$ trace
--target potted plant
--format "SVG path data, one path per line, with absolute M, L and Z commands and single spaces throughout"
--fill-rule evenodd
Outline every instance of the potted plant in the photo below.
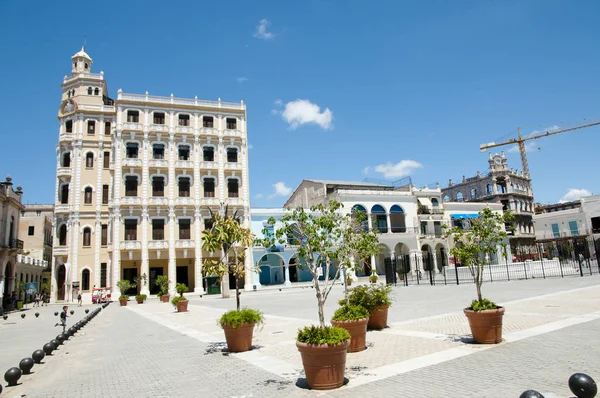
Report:
M 139 294 L 135 296 L 136 300 L 138 304 L 143 304 L 147 298 L 147 295 L 145 294 Z
M 202 249 L 212 253 L 220 252 L 220 256 L 216 259 L 204 259 L 203 264 L 204 272 L 208 275 L 217 275 L 222 282 L 223 297 L 228 297 L 228 293 L 225 293 L 225 285 L 229 285 L 229 274 L 232 273 L 235 278 L 236 302 L 236 309 L 228 312 L 221 317 L 219 323 L 224 330 L 228 348 L 232 352 L 240 352 L 249 350 L 252 345 L 253 330 L 255 326 L 263 323 L 263 317 L 260 311 L 246 308 L 241 309 L 240 279 L 244 277 L 246 272 L 252 272 L 255 268 L 246 269 L 246 259 L 244 253 L 253 246 L 254 236 L 250 229 L 243 226 L 238 220 L 236 211 L 229 217 L 227 207 L 222 207 L 220 212 L 212 215 L 212 228 L 203 231 L 203 238 Z
M 295 209 L 287 209 L 283 216 L 278 220 L 272 217 L 268 221 L 269 227 L 279 223 L 279 228 L 272 234 L 267 227 L 263 231 L 264 238 L 261 244 L 268 249 L 278 243 L 284 244 L 290 236 L 294 237 L 294 243 L 291 247 L 303 261 L 313 277 L 313 285 L 316 294 L 319 326 L 311 325 L 298 330 L 296 345 L 301 355 L 307 383 L 310 388 L 323 390 L 337 388 L 343 385 L 346 357 L 351 337 L 347 330 L 339 327 L 325 325 L 324 306 L 330 292 L 341 271 L 351 269 L 358 240 L 357 234 L 365 233 L 363 228 L 358 229 L 353 228 L 352 215 L 342 213 L 342 204 L 336 201 L 331 201 L 327 204 L 313 205 L 308 212 L 302 206 Z M 333 261 L 338 263 L 333 278 L 329 278 Z M 324 279 L 320 281 L 321 271 Z
M 374 271 L 369 277 L 370 284 L 371 283 L 377 283 L 379 277 Z
M 506 229 L 512 230 L 512 226 L 507 227 L 515 218 L 509 211 L 502 214 L 493 212 L 490 208 L 486 208 L 479 213 L 477 218 L 472 219 L 470 228 L 463 229 L 455 227 L 449 231 L 455 245 L 449 253 L 459 259 L 463 266 L 467 266 L 474 280 L 478 299 L 473 300 L 470 306 L 464 309 L 464 313 L 468 320 L 474 341 L 483 344 L 494 344 L 502 341 L 502 322 L 505 309 L 482 296 L 481 288 L 483 283 L 484 273 L 484 266 L 489 263 L 490 254 L 497 252 L 502 243 L 507 237 Z
M 358 305 L 363 307 L 369 311 L 368 329 L 375 330 L 379 330 L 384 329 L 387 325 L 388 312 L 391 301 L 390 297 L 391 287 L 384 284 L 373 284 L 369 286 L 365 285 L 357 286 L 351 290 L 348 299 L 348 303 L 352 305 Z M 344 304 L 345 300 L 340 300 L 340 305 Z
M 179 296 L 173 298 L 171 302 L 176 308 L 178 313 L 179 312 L 187 312 L 188 304 L 188 300 L 183 295 L 184 293 L 188 291 L 188 286 L 182 283 L 177 283 L 176 286 L 176 290 L 179 295 Z
M 346 280 L 346 286 L 351 286 L 352 282 L 352 277 L 351 279 L 350 275 L 347 275 Z
M 163 275 L 158 275 L 160 276 L 157 276 L 155 281 L 155 285 L 159 287 L 158 297 L 159 297 L 161 302 L 163 302 L 168 303 L 170 298 L 169 290 L 170 281 L 167 276 Z
M 263 324 L 264 318 L 262 312 L 252 309 L 244 308 L 240 310 L 232 310 L 223 314 L 219 321 L 219 325 L 223 328 L 229 352 L 244 352 L 250 350 L 252 343 L 253 333 L 254 327 Z
M 135 288 L 135 284 L 133 284 L 128 280 L 121 280 L 117 282 L 117 286 L 120 290 L 121 294 L 119 298 L 120 306 L 127 306 L 127 304 L 129 297 L 126 293 L 129 289 Z
M 369 318 L 369 311 L 365 308 L 359 305 L 343 304 L 334 314 L 331 321 L 333 326 L 342 328 L 348 331 L 351 337 L 350 344 L 348 348 L 348 352 L 358 352 L 364 350 L 366 347 L 366 339 L 367 325 Z

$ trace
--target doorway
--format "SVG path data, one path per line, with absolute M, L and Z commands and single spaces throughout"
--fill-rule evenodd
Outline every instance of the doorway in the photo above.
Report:
M 189 287 L 188 272 L 188 266 L 177 266 L 176 269 L 176 283 L 182 283 Z
M 297 266 L 295 265 L 289 265 L 289 274 L 290 282 L 297 282 L 298 280 Z
M 163 274 L 163 267 L 153 267 L 149 269 L 150 277 L 149 281 L 150 285 L 150 294 L 158 294 L 158 293 L 160 289 L 156 284 L 156 280 L 158 276 L 162 276 Z
M 58 269 L 57 274 L 57 287 L 58 285 L 57 294 L 57 300 L 62 301 L 66 300 L 65 299 L 65 288 L 66 274 L 66 270 L 64 264 L 61 264 Z
M 134 283 L 134 279 L 138 276 L 138 272 L 137 268 L 126 268 L 124 269 L 123 270 L 123 279 L 125 280 L 129 280 L 132 284 Z M 137 287 L 135 288 L 131 288 L 121 294 L 128 295 L 136 295 L 137 293 Z

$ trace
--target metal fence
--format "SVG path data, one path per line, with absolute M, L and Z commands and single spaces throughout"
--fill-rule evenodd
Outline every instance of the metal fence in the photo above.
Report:
M 537 243 L 533 245 L 514 247 L 512 261 L 508 260 L 503 263 L 486 264 L 483 268 L 485 282 L 537 279 L 554 278 L 581 277 L 600 274 L 600 265 L 598 259 L 600 252 L 600 239 L 595 240 L 591 237 L 566 239 Z M 386 259 L 385 263 L 386 275 L 386 283 L 405 286 L 425 284 L 432 285 L 440 285 L 474 283 L 474 278 L 468 266 L 462 266 L 457 258 L 436 254 L 423 254 L 422 256 L 414 255 L 406 255 L 398 256 L 394 259 Z

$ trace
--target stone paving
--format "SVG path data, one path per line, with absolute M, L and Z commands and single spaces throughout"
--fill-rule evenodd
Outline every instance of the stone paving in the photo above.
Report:
M 491 346 L 470 345 L 468 324 L 460 309 L 473 297 L 474 285 L 396 287 L 387 330 L 367 333 L 368 350 L 348 355 L 346 376 L 350 383 L 336 391 L 318 392 L 304 389 L 302 365 L 295 344 L 295 333 L 300 326 L 317 322 L 316 302 L 313 289 L 284 289 L 242 294 L 242 305 L 263 310 L 267 316 L 265 326 L 255 332 L 254 349 L 248 353 L 232 354 L 226 353 L 223 333 L 216 323 L 221 314 L 235 306 L 234 299 L 224 300 L 214 296 L 190 296 L 189 313 L 175 314 L 172 306 L 151 299 L 141 306 L 132 300 L 126 308 L 119 308 L 115 302 L 62 349 L 45 363 L 34 367 L 35 375 L 23 376 L 21 386 L 4 389 L 7 396 L 51 397 L 56 396 L 114 397 L 187 396 L 218 397 L 323 396 L 514 397 L 530 387 L 546 393 L 546 398 L 570 396 L 566 380 L 574 372 L 583 371 L 600 380 L 600 338 L 597 333 L 600 322 L 600 278 L 583 278 L 492 283 L 484 285 L 484 294 L 505 306 L 505 342 Z M 344 293 L 339 285 L 332 292 L 326 308 L 326 318 L 330 317 Z M 13 335 L 14 346 L 25 346 Z M 4 341 L 5 329 L 0 329 Z

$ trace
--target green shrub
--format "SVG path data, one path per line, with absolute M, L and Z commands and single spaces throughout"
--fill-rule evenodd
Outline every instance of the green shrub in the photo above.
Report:
M 140 294 L 135 296 L 136 300 L 145 300 L 147 299 L 147 295 L 143 294 Z
M 365 308 L 359 305 L 344 305 L 336 310 L 332 319 L 334 321 L 353 321 L 363 319 L 369 317 L 369 311 Z
M 360 285 L 350 290 L 349 298 L 349 304 L 362 306 L 369 311 L 371 311 L 381 306 L 391 304 L 391 300 L 389 296 L 391 292 L 391 288 L 389 285 L 379 284 L 373 284 L 369 285 Z M 347 302 L 343 299 L 338 302 L 343 306 Z
M 160 296 L 167 295 L 170 282 L 167 276 L 163 275 L 158 275 L 155 281 L 155 285 L 159 287 L 159 291 L 158 295 Z
M 495 303 L 490 301 L 490 300 L 484 298 L 480 301 L 477 300 L 473 300 L 470 307 L 468 307 L 469 310 L 478 311 L 490 310 L 494 310 L 498 308 L 498 307 Z
M 119 295 L 119 300 L 128 300 L 129 298 L 129 296 L 125 295 L 121 295 L 120 297 Z
M 176 286 L 176 292 L 181 295 L 182 297 L 184 293 L 188 292 L 188 288 L 185 284 L 181 283 L 177 283 Z
M 237 329 L 240 325 L 247 323 L 255 323 L 255 325 L 261 325 L 264 321 L 264 316 L 261 311 L 248 308 L 243 308 L 240 310 L 234 310 L 224 313 L 218 322 L 221 327 L 226 326 L 230 326 Z
M 176 306 L 178 302 L 183 301 L 187 301 L 187 298 L 186 298 L 182 296 L 177 296 L 172 299 L 171 302 L 174 306 Z
M 128 280 L 120 280 L 117 282 L 117 286 L 122 294 L 123 294 L 128 290 L 136 287 L 136 285 L 132 283 Z
M 373 274 L 369 276 L 369 280 L 372 282 L 377 282 L 379 278 L 377 274 Z
M 330 326 L 318 327 L 320 326 L 311 325 L 298 330 L 297 341 L 308 344 L 320 345 L 324 344 L 331 345 L 338 345 L 351 338 L 350 333 L 346 330 L 341 328 Z

